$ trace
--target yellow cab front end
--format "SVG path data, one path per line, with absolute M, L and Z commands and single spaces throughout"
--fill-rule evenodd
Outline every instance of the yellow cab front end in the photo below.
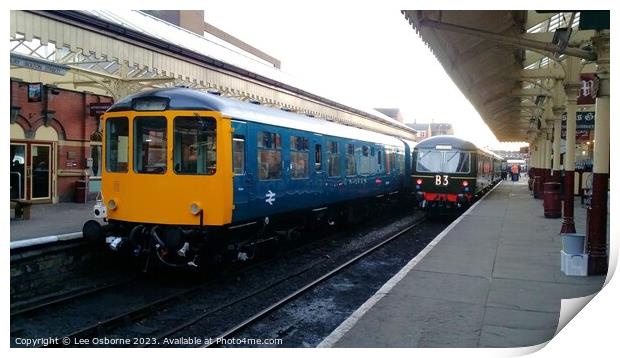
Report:
M 108 112 L 103 117 L 104 141 L 102 180 L 102 194 L 108 221 L 140 224 L 186 226 L 221 226 L 231 223 L 233 206 L 232 189 L 231 124 L 229 119 L 224 118 L 217 111 L 166 110 L 162 111 L 138 111 Z

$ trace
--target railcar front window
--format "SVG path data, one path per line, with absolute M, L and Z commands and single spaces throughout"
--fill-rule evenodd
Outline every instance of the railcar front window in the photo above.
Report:
M 440 172 L 442 164 L 442 154 L 440 151 L 432 150 L 419 150 L 418 154 L 416 166 L 416 170 L 419 172 Z
M 174 169 L 175 173 L 185 175 L 213 175 L 216 171 L 216 120 L 210 117 L 188 116 L 186 117 L 176 117 L 174 120 L 174 148 L 173 152 L 174 160 Z M 243 139 L 235 138 L 233 143 L 236 159 L 243 159 Z M 243 166 L 241 161 L 241 168 L 234 168 L 236 175 L 238 170 L 242 170 Z
M 450 151 L 444 153 L 444 163 L 443 172 L 448 173 L 470 173 L 470 152 Z
M 128 119 L 124 117 L 122 118 L 111 118 L 107 119 L 105 132 L 106 140 L 106 151 L 105 155 L 106 159 L 106 170 L 109 172 L 127 172 L 128 168 L 129 136 Z
M 136 117 L 134 120 L 134 171 L 138 173 L 153 174 L 162 174 L 166 172 L 167 132 L 167 123 L 165 117 L 160 117 L 146 116 L 144 117 Z

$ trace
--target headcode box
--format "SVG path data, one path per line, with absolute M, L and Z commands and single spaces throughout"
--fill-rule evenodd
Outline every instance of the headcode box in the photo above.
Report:
M 587 276 L 588 270 L 588 254 L 568 254 L 561 250 L 561 270 L 565 275 L 570 276 Z

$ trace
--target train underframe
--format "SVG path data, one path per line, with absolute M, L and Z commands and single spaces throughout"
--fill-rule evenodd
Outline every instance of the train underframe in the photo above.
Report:
M 338 228 L 346 225 L 357 224 L 368 218 L 373 217 L 390 207 L 404 201 L 399 191 L 369 199 L 350 201 L 334 205 L 272 216 L 261 217 L 254 220 L 223 226 L 190 226 L 166 225 L 151 223 L 138 223 L 114 220 L 108 220 L 104 226 L 94 219 L 84 223 L 83 234 L 84 239 L 104 240 L 111 250 L 126 255 L 145 258 L 145 271 L 153 260 L 165 266 L 183 268 L 198 268 L 212 262 L 229 262 L 250 260 L 254 258 L 258 249 L 268 243 L 277 244 L 282 241 L 291 241 L 301 237 L 303 232 Z
M 428 210 L 431 209 L 444 209 L 448 210 L 453 209 L 460 209 L 468 206 L 474 201 L 474 195 L 470 193 L 458 193 L 460 194 L 442 193 L 416 192 L 416 199 L 420 208 Z

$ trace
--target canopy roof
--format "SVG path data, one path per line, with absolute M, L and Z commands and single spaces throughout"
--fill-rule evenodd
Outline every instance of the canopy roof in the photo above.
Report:
M 562 49 L 553 41 L 555 32 L 563 28 L 577 28 L 580 12 L 522 11 L 476 11 L 404 10 L 402 13 L 422 39 L 426 42 L 451 78 L 476 109 L 499 141 L 527 141 L 532 119 L 539 119 L 549 105 L 550 87 L 544 82 L 549 79 L 562 78 L 564 74 L 558 64 L 565 59 L 567 54 L 592 60 L 592 53 L 578 48 L 581 42 L 590 40 L 592 31 L 569 32 L 569 45 Z M 540 76 L 532 74 L 532 70 L 540 71 Z

